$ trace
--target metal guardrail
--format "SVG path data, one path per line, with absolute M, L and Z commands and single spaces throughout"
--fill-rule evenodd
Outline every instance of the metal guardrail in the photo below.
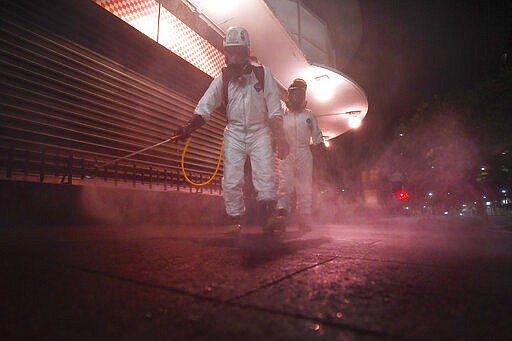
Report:
M 222 191 L 220 178 L 216 178 L 209 185 L 202 187 L 193 186 L 186 182 L 180 167 L 161 167 L 135 162 L 119 162 L 103 167 L 97 159 L 70 153 L 64 153 L 42 148 L 36 150 L 24 148 L 11 143 L 9 147 L 0 146 L 0 179 L 20 181 L 82 185 L 94 183 L 95 185 L 145 189 L 164 191 L 181 191 L 214 195 L 220 195 Z M 193 181 L 199 183 L 206 181 L 210 175 L 203 172 L 191 171 L 186 174 Z

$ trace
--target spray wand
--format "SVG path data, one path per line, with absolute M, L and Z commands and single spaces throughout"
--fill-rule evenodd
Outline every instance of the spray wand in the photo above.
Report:
M 181 162 L 181 169 L 185 179 L 187 182 L 194 186 L 204 186 L 210 183 L 215 178 L 220 167 L 221 162 L 222 158 L 222 153 L 224 141 L 222 143 L 220 150 L 219 157 L 216 168 L 212 176 L 207 181 L 202 183 L 198 183 L 194 182 L 187 176 L 185 168 L 185 158 L 186 152 L 190 143 L 191 138 L 188 137 L 182 153 Z M 172 141 L 176 143 L 181 139 L 181 135 L 176 135 L 164 140 L 159 142 L 155 144 L 136 151 L 124 156 L 105 163 L 100 166 L 95 166 L 94 171 L 92 172 L 96 172 L 99 168 L 107 166 L 117 162 L 131 157 L 153 148 Z M 92 176 L 86 176 L 86 178 L 92 178 Z

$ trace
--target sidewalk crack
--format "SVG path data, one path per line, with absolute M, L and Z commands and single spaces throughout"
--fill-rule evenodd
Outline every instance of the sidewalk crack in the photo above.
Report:
M 327 263 L 331 262 L 340 256 L 335 256 L 328 259 L 314 264 L 300 269 L 288 274 L 281 277 L 277 279 L 262 285 L 258 287 L 248 291 L 244 293 L 233 297 L 226 300 L 225 303 L 231 303 L 236 300 L 246 297 L 258 291 L 265 289 L 283 281 L 292 277 L 298 274 Z

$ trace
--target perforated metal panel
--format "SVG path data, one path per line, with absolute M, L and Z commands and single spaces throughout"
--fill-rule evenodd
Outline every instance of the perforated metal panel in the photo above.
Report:
M 93 1 L 146 35 L 161 44 L 199 69 L 203 71 L 212 77 L 219 75 L 224 64 L 224 57 L 222 52 L 213 47 L 210 43 L 195 32 L 162 6 L 156 0 L 93 0 Z

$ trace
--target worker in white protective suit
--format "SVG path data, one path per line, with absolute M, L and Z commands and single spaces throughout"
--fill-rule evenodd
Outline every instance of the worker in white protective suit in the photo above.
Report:
M 307 83 L 302 79 L 296 78 L 288 88 L 288 97 L 284 111 L 284 129 L 286 138 L 289 144 L 290 151 L 287 157 L 279 162 L 278 217 L 283 222 L 292 210 L 292 196 L 295 189 L 296 196 L 297 219 L 300 231 L 311 231 L 312 191 L 312 184 L 313 158 L 311 149 L 320 149 L 324 147 L 323 136 L 313 112 L 306 108 L 306 97 Z
M 276 208 L 277 192 L 274 175 L 274 155 L 272 138 L 274 138 L 279 157 L 284 158 L 288 153 L 288 145 L 284 137 L 282 122 L 283 113 L 278 90 L 275 80 L 270 70 L 264 66 L 252 64 L 250 60 L 250 44 L 248 32 L 243 27 L 229 27 L 223 43 L 225 59 L 227 66 L 223 68 L 222 73 L 214 79 L 196 106 L 193 118 L 177 131 L 183 140 L 209 120 L 212 113 L 221 106 L 225 106 L 227 122 L 224 132 L 224 142 L 223 157 L 224 163 L 222 185 L 225 208 L 230 220 L 228 228 L 229 232 L 239 232 L 241 227 L 241 218 L 245 211 L 242 189 L 244 182 L 244 166 L 247 158 L 251 161 L 253 185 L 257 193 L 256 199 L 263 219 L 263 231 L 268 232 L 284 229 L 276 218 Z

